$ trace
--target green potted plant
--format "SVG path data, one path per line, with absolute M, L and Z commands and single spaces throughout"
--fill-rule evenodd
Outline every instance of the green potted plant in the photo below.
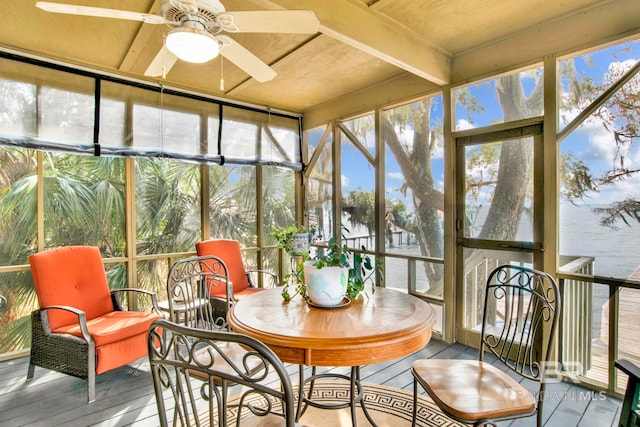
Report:
M 370 257 L 354 252 L 344 243 L 341 247 L 334 238 L 330 238 L 326 251 L 321 251 L 312 259 L 305 262 L 304 267 L 306 290 L 307 297 L 318 305 L 326 306 L 339 305 L 342 301 L 345 295 L 352 299 L 356 298 L 360 293 L 365 291 L 366 284 L 371 282 L 371 292 L 375 292 L 374 280 L 376 271 L 382 275 L 381 264 L 378 259 L 374 263 Z M 328 291 L 326 286 L 331 286 Z
M 371 283 L 371 292 L 375 291 L 374 281 L 376 272 L 382 274 L 381 264 L 379 260 L 373 262 L 371 258 L 355 252 L 344 243 L 341 247 L 334 237 L 330 238 L 327 244 L 327 248 L 319 248 L 316 255 L 312 258 L 309 251 L 315 232 L 315 226 L 306 228 L 293 225 L 287 228 L 281 227 L 276 227 L 269 233 L 277 241 L 279 246 L 292 257 L 291 272 L 284 277 L 282 296 L 287 301 L 299 294 L 306 300 L 320 306 L 335 306 L 341 304 L 345 296 L 354 299 L 365 290 L 367 283 Z M 309 243 L 307 247 L 298 246 L 294 243 L 296 239 L 306 239 Z M 327 291 L 324 286 L 336 286 L 335 289 Z M 294 293 L 290 292 L 294 286 Z M 314 292 L 317 287 L 318 291 Z
M 282 295 L 285 300 L 289 300 L 299 293 L 306 297 L 306 290 L 304 282 L 303 263 L 310 259 L 309 253 L 310 247 L 316 231 L 315 224 L 309 227 L 305 227 L 294 225 L 287 227 L 276 226 L 271 230 L 270 234 L 278 244 L 291 258 L 291 271 L 285 275 L 282 290 Z M 294 292 L 292 295 L 290 287 L 294 286 Z
M 292 256 L 298 256 L 308 254 L 315 231 L 315 224 L 307 228 L 295 225 L 292 225 L 288 227 L 283 227 L 277 226 L 273 228 L 270 234 L 276 241 L 280 247 L 284 249 L 286 253 Z

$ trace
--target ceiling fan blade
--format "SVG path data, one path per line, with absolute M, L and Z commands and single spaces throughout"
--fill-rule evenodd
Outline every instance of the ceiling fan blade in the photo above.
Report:
M 245 11 L 229 12 L 233 17 L 235 23 L 239 29 L 239 32 L 247 33 L 285 33 L 308 34 L 316 34 L 319 30 L 319 22 L 314 13 L 309 10 L 262 10 L 260 11 Z
M 233 63 L 259 82 L 264 82 L 271 81 L 277 74 L 274 70 L 249 51 L 235 41 L 225 45 L 221 51 L 221 55 Z
M 97 17 L 121 19 L 139 21 L 151 24 L 163 24 L 167 22 L 162 16 L 145 13 L 111 9 L 65 4 L 37 1 L 36 7 L 49 12 Z
M 170 50 L 163 45 L 150 64 L 144 74 L 145 76 L 156 77 L 160 77 L 165 78 L 167 74 L 177 61 L 177 56 L 173 54 Z

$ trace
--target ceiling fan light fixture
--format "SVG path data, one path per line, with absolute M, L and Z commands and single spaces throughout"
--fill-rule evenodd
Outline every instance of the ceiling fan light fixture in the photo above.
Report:
M 214 37 L 205 31 L 195 28 L 175 28 L 168 33 L 166 40 L 166 47 L 181 60 L 192 63 L 204 63 L 214 58 L 218 55 L 220 50 L 218 42 Z

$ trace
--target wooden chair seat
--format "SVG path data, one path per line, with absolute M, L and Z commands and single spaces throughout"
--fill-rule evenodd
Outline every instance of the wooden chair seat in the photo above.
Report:
M 536 410 L 536 401 L 529 391 L 517 382 L 505 372 L 488 363 L 475 360 L 448 360 L 426 359 L 414 362 L 412 369 L 420 383 L 439 406 L 443 407 L 452 417 L 462 420 L 476 421 L 487 418 L 491 419 L 507 417 L 520 414 L 534 414 Z

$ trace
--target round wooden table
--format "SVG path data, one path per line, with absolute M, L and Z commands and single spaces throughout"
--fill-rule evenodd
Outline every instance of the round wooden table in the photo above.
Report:
M 416 297 L 386 288 L 376 288 L 375 293 L 368 291 L 366 295 L 361 295 L 345 307 L 337 308 L 318 308 L 309 305 L 299 296 L 287 302 L 282 299 L 281 289 L 275 288 L 245 297 L 233 306 L 227 316 L 228 323 L 234 331 L 254 337 L 268 345 L 284 362 L 310 366 L 357 366 L 382 362 L 399 358 L 421 349 L 429 342 L 436 315 L 434 311 L 428 304 Z
M 371 424 L 375 425 L 364 405 L 362 388 L 359 376 L 359 366 L 396 359 L 420 350 L 429 342 L 436 317 L 434 310 L 426 303 L 416 297 L 393 290 L 377 287 L 374 293 L 368 292 L 341 308 L 321 308 L 310 306 L 299 296 L 287 302 L 282 299 L 281 289 L 275 288 L 244 297 L 233 306 L 226 317 L 233 331 L 251 336 L 265 343 L 277 354 L 282 361 L 300 365 L 300 384 L 311 383 L 310 396 L 315 380 L 329 376 L 351 380 L 352 393 L 348 403 L 333 405 L 320 405 L 304 395 L 304 387 L 299 387 L 298 420 L 302 403 L 329 409 L 351 407 L 352 422 L 355 426 L 355 404 L 359 402 Z M 352 366 L 351 376 L 335 374 L 315 374 L 315 366 Z M 314 367 L 313 375 L 304 380 L 302 365 Z

